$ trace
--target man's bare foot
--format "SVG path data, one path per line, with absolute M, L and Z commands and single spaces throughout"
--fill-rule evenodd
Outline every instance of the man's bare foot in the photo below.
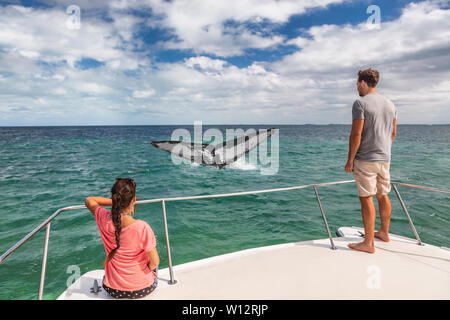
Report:
M 382 231 L 376 231 L 374 234 L 374 236 L 382 240 L 382 241 L 389 242 L 390 240 L 390 239 L 388 234 Z
M 375 251 L 375 249 L 373 245 L 369 245 L 364 242 L 359 242 L 361 243 L 350 243 L 349 242 L 348 247 L 352 249 L 369 253 L 374 253 Z

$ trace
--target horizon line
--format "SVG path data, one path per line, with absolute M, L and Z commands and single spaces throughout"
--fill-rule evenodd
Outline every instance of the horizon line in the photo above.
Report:
M 0 125 L 0 128 L 30 127 L 95 127 L 131 126 L 194 126 L 194 124 L 78 124 L 74 125 Z M 298 124 L 262 124 L 206 124 L 202 123 L 202 125 L 209 126 L 254 126 L 259 125 L 268 126 L 272 126 L 276 125 L 281 126 L 319 126 L 340 125 L 344 125 L 351 126 L 351 123 L 344 124 L 340 123 L 316 124 L 312 123 Z M 401 124 L 397 124 L 397 126 L 407 125 L 438 126 L 443 126 L 450 125 L 450 123 L 436 124 L 406 123 Z

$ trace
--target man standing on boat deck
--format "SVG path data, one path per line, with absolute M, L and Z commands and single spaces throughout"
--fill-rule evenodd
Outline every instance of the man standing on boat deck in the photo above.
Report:
M 349 140 L 348 160 L 344 170 L 349 173 L 353 172 L 361 205 L 362 217 L 365 233 L 365 241 L 358 243 L 351 243 L 347 246 L 353 249 L 370 253 L 375 253 L 374 236 L 388 243 L 389 239 L 388 233 L 391 214 L 391 206 L 388 194 L 391 188 L 389 171 L 390 167 L 391 147 L 396 135 L 397 115 L 397 110 L 391 101 L 377 93 L 375 89 L 379 79 L 378 70 L 369 69 L 358 72 L 357 89 L 361 98 L 354 102 L 352 110 L 352 127 Z M 381 221 L 380 231 L 375 232 L 375 223 L 376 213 L 372 195 L 376 195 L 378 201 Z

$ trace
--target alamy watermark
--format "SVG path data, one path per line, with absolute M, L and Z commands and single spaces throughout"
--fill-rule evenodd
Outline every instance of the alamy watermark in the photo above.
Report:
M 381 270 L 379 266 L 377 265 L 369 265 L 366 270 L 366 272 L 368 275 L 368 277 L 366 281 L 366 285 L 368 289 L 373 290 L 377 290 L 381 289 Z
M 66 12 L 69 16 L 67 20 L 66 21 L 66 27 L 71 30 L 79 30 L 81 27 L 81 10 L 79 6 L 75 5 L 71 5 L 67 7 Z
M 72 284 L 76 283 L 75 287 L 76 289 L 80 289 L 81 288 L 80 281 L 77 282 L 81 275 L 81 271 L 79 266 L 77 265 L 69 265 L 67 268 L 66 273 L 71 275 L 67 278 L 66 284 L 68 289 Z
M 369 30 L 380 29 L 381 27 L 381 11 L 379 6 L 377 5 L 370 5 L 369 7 L 368 5 L 366 12 L 367 14 L 371 14 L 368 18 L 366 22 L 366 26 Z

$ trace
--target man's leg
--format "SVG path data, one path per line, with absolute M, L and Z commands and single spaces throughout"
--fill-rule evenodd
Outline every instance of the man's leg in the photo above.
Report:
M 390 200 L 388 196 L 388 194 L 378 194 L 377 192 L 376 196 L 378 201 L 381 222 L 381 226 L 379 231 L 375 232 L 374 236 L 386 242 L 389 242 L 389 237 L 388 233 L 389 229 L 391 214 L 391 205 Z
M 359 197 L 361 205 L 361 210 L 365 233 L 365 238 L 363 242 L 357 243 L 352 243 L 348 244 L 349 248 L 370 253 L 375 253 L 374 242 L 374 236 L 375 220 L 376 214 L 375 207 L 373 201 L 373 196 L 369 196 L 367 197 Z

